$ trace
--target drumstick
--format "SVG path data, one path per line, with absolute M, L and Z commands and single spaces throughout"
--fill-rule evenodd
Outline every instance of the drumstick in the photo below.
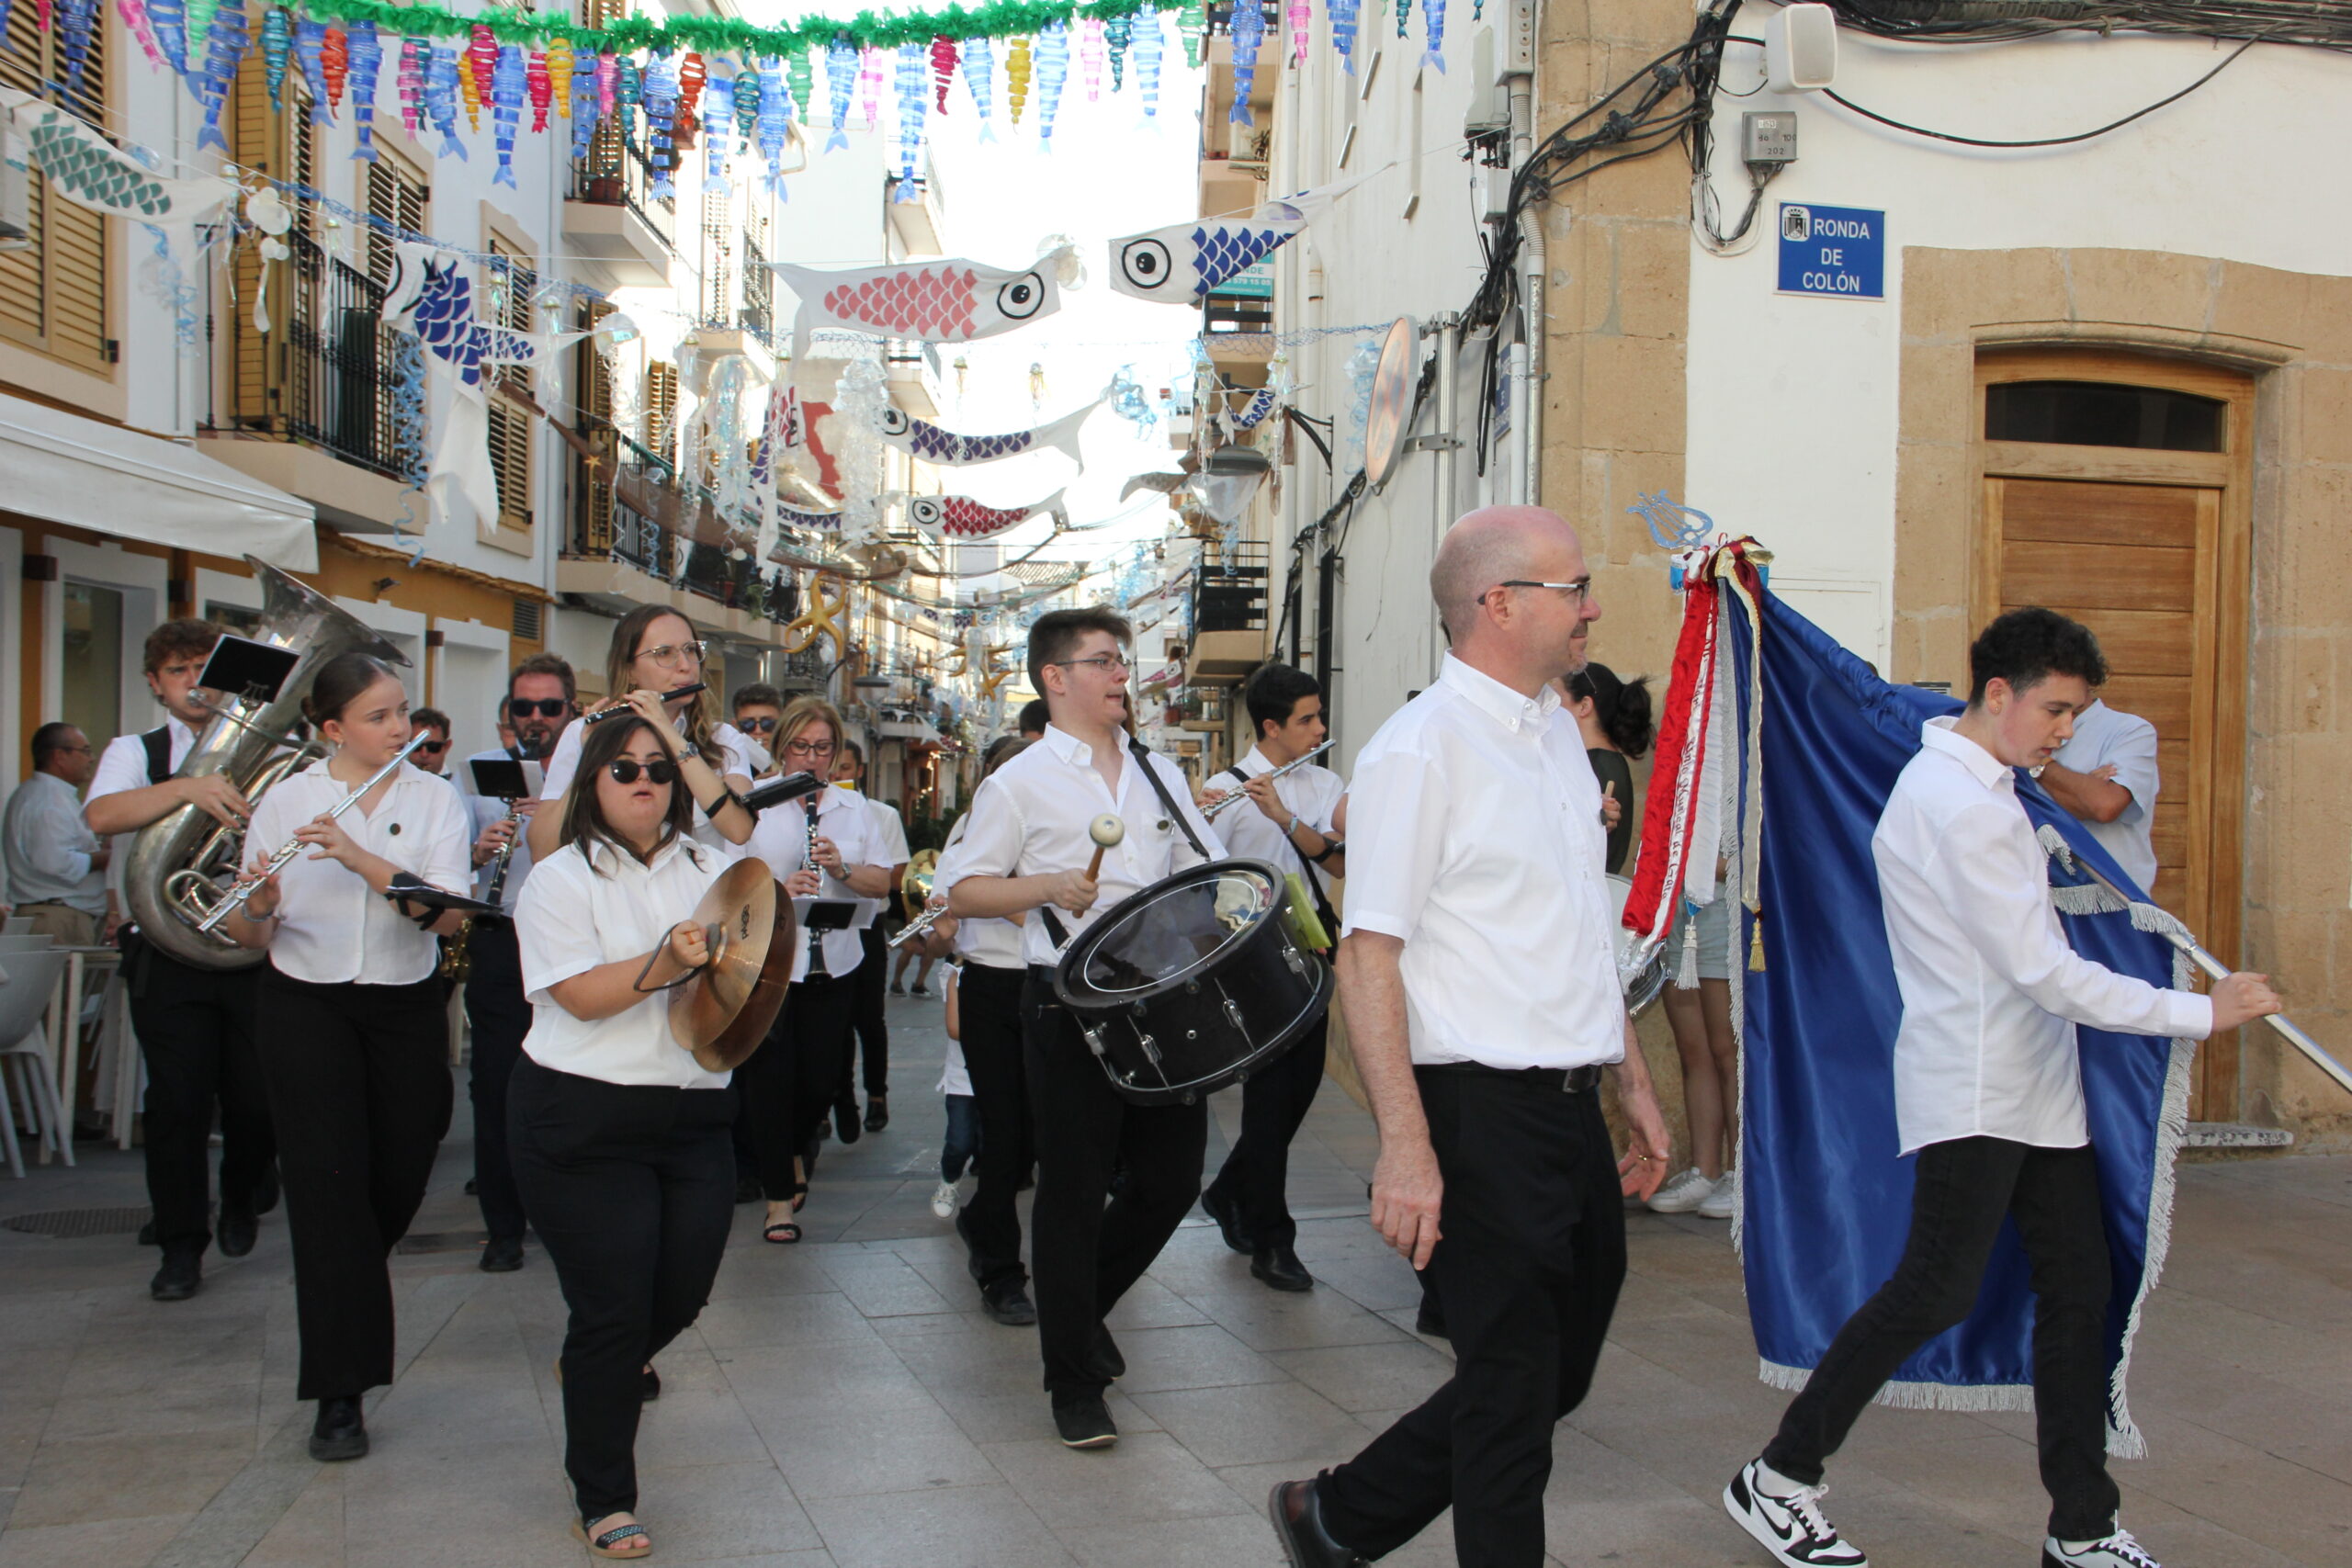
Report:
M 1123 819 L 1114 814 L 1106 813 L 1097 817 L 1090 825 L 1089 833 L 1096 847 L 1088 865 L 1086 874 L 1088 881 L 1099 881 L 1099 874 L 1104 852 L 1123 840 L 1125 829 Z

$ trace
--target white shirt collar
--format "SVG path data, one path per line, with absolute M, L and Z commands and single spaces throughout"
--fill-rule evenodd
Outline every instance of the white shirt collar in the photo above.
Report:
M 1945 716 L 1927 720 L 1922 728 L 1922 746 L 1955 758 L 1988 790 L 2014 789 L 2014 772 L 1976 741 L 1956 734 L 1957 716 Z
M 1275 765 L 1267 759 L 1261 746 L 1253 746 L 1235 767 L 1246 776 L 1255 778 L 1259 773 L 1272 771 Z
M 577 841 L 582 856 L 593 870 L 609 875 L 614 868 L 634 868 L 648 876 L 658 874 L 676 856 L 686 852 L 684 847 L 690 840 L 684 837 L 675 837 L 657 851 L 651 863 L 648 863 L 605 841 L 582 839 Z
M 1079 766 L 1090 766 L 1093 761 L 1091 746 L 1049 722 L 1045 733 L 1044 743 L 1062 761 Z
M 1515 734 L 1531 725 L 1542 725 L 1561 706 L 1561 698 L 1555 686 L 1547 682 L 1534 698 L 1530 698 L 1469 665 L 1448 651 L 1438 681 Z

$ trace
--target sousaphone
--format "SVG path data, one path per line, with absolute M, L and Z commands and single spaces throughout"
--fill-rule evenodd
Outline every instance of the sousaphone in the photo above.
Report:
M 709 963 L 670 994 L 669 1021 L 673 1035 L 707 1072 L 731 1071 L 748 1058 L 766 1036 L 783 1005 L 792 966 L 795 930 L 794 909 L 762 860 L 751 857 L 733 863 L 707 891 L 691 918 L 705 930 L 709 950 Z

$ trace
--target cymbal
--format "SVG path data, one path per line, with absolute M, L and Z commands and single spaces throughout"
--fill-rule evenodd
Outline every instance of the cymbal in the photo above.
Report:
M 763 861 L 747 857 L 729 867 L 707 891 L 691 918 L 706 929 L 711 953 L 708 965 L 670 994 L 669 1021 L 673 1037 L 708 1071 L 730 1071 L 749 1057 L 766 1035 L 784 1000 L 794 952 L 795 916 Z

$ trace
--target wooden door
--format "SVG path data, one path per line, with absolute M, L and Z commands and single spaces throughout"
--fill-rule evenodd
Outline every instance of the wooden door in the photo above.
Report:
M 2041 604 L 2086 624 L 2098 637 L 2111 671 L 2101 695 L 2112 707 L 2145 717 L 2158 731 L 2161 784 L 2151 836 L 2159 867 L 2153 894 L 2221 957 L 2234 963 L 2239 935 L 2245 625 L 2248 560 L 2245 447 L 2250 440 L 2251 383 L 2244 377 L 2206 367 L 2120 355 L 2052 353 L 1987 355 L 1979 366 L 1984 505 L 1978 604 L 1990 613 Z M 2004 389 L 2046 399 L 2088 390 L 2089 401 L 2119 402 L 2099 386 L 2144 400 L 2149 417 L 2089 423 L 2105 439 L 2188 442 L 2204 451 L 2160 446 L 2094 446 L 2039 437 L 2081 433 L 2082 423 L 2004 415 Z M 2223 1121 L 2237 1114 L 2237 1045 L 2233 1037 L 2207 1044 L 2192 1089 L 2191 1116 Z M 2165 421 L 2164 400 L 2180 393 L 2190 418 Z M 2014 439 L 2022 422 L 2036 439 Z

